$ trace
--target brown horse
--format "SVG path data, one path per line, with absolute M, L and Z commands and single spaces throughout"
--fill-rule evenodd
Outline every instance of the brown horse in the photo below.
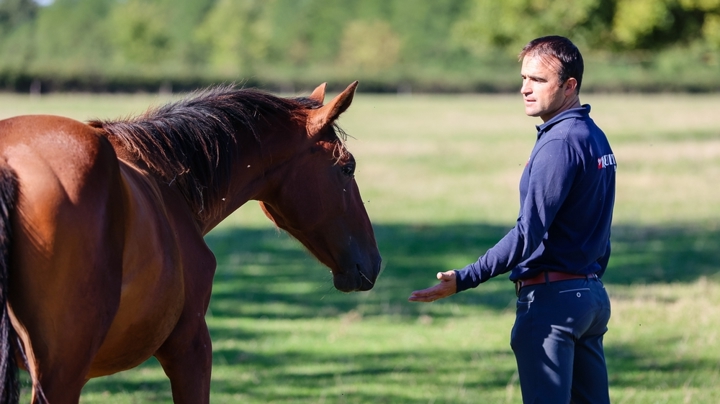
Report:
M 257 90 L 217 87 L 149 112 L 133 120 L 80 122 L 56 116 L 22 116 L 0 121 L 0 382 L 0 402 L 18 402 L 17 361 L 28 369 L 33 384 L 32 403 L 77 403 L 86 380 L 132 368 L 155 355 L 170 380 L 174 403 L 208 403 L 212 353 L 205 315 L 209 302 L 216 261 L 202 237 L 248 200 L 258 200 L 269 219 L 296 238 L 332 272 L 335 288 L 345 292 L 372 289 L 381 262 L 374 235 L 354 178 L 355 160 L 345 147 L 344 133 L 335 126 L 336 119 L 351 105 L 357 81 L 323 107 L 325 85 L 321 85 L 307 98 L 282 99 Z

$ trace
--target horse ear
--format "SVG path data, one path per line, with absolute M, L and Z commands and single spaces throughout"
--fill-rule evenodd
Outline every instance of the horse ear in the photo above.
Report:
M 327 83 L 323 83 L 316 87 L 315 89 L 312 93 L 308 98 L 312 100 L 316 101 L 321 104 L 324 102 L 325 92 L 326 87 Z
M 358 80 L 349 85 L 346 89 L 327 104 L 318 109 L 310 110 L 308 114 L 307 125 L 308 135 L 313 136 L 326 126 L 333 123 L 339 116 L 341 114 L 348 109 L 352 102 L 354 94 L 358 84 Z M 314 94 L 318 91 L 317 89 L 312 93 Z

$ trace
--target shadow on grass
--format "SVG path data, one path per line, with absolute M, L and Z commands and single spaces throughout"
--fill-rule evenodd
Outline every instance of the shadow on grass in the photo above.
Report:
M 240 361 L 215 364 L 212 391 L 216 395 L 243 397 L 243 401 L 263 403 L 270 402 L 318 402 L 319 397 L 326 396 L 326 402 L 377 403 L 418 403 L 417 394 L 408 392 L 407 387 L 413 386 L 421 390 L 448 379 L 454 384 L 459 383 L 454 378 L 459 368 L 468 370 L 461 383 L 475 391 L 503 390 L 515 372 L 513 359 L 508 351 L 485 351 L 480 359 L 476 352 L 438 349 L 431 352 L 416 353 L 408 352 L 376 353 L 363 353 L 340 357 L 331 353 L 317 353 L 285 352 L 281 354 L 267 355 L 256 353 L 250 355 L 235 349 L 218 349 L 216 355 L 231 358 L 245 357 Z M 160 392 L 169 391 L 169 382 L 128 380 L 121 382 L 106 377 L 105 381 L 92 383 L 85 388 L 84 393 L 97 393 L 138 392 L 149 401 L 170 402 L 170 396 Z M 389 383 L 406 387 L 395 388 L 390 390 L 357 389 L 369 381 Z M 496 364 L 502 363 L 507 365 L 492 368 L 492 372 L 477 372 L 480 361 Z M 241 377 L 250 373 L 253 377 Z
M 473 224 L 467 225 L 433 226 L 376 225 L 376 235 L 384 263 L 384 269 L 373 290 L 365 293 L 343 294 L 334 290 L 329 272 L 307 254 L 298 243 L 276 229 L 230 229 L 213 232 L 205 238 L 217 256 L 219 265 L 216 277 L 211 309 L 213 316 L 221 316 L 303 318 L 337 314 L 362 307 L 363 315 L 382 314 L 416 315 L 423 312 L 423 305 L 408 304 L 406 300 L 411 291 L 435 284 L 435 272 L 464 266 L 497 242 L 508 229 L 502 227 Z M 650 228 L 619 226 L 613 229 L 613 256 L 603 281 L 608 284 L 692 282 L 701 277 L 716 277 L 720 269 L 720 229 L 692 227 Z M 476 289 L 453 297 L 453 303 L 474 305 L 493 310 L 501 310 L 513 305 L 514 290 L 505 274 Z
M 295 241 L 273 228 L 229 228 L 216 230 L 205 238 L 217 257 L 218 265 L 209 315 L 217 319 L 263 319 L 300 320 L 336 316 L 355 311 L 364 316 L 390 316 L 398 321 L 414 322 L 429 310 L 446 311 L 453 305 L 472 307 L 473 313 L 484 310 L 497 312 L 514 309 L 514 290 L 506 275 L 491 281 L 476 290 L 462 293 L 443 303 L 431 305 L 413 304 L 406 301 L 411 291 L 433 285 L 436 271 L 460 267 L 475 259 L 504 235 L 508 228 L 478 224 L 437 226 L 376 225 L 376 235 L 385 267 L 374 289 L 366 293 L 344 294 L 333 290 L 330 274 Z M 472 368 L 471 353 L 454 351 L 420 352 L 413 358 L 402 352 L 379 354 L 355 355 L 351 358 L 295 353 L 267 356 L 218 346 L 213 359 L 216 368 L 230 368 L 228 378 L 214 372 L 213 391 L 225 394 L 238 394 L 260 402 L 275 401 L 293 401 L 291 394 L 300 394 L 308 400 L 326 391 L 342 391 L 337 385 L 339 376 L 348 384 L 362 385 L 368 379 L 397 378 L 397 383 L 412 383 L 442 373 L 443 369 L 425 369 L 423 363 L 448 364 L 453 370 Z M 701 227 L 644 228 L 618 226 L 613 229 L 613 256 L 604 280 L 606 284 L 693 282 L 701 277 L 717 277 L 720 269 L 720 230 L 711 226 Z M 607 353 L 615 385 L 639 383 L 647 370 L 670 373 L 695 369 L 703 363 L 656 363 L 646 360 L 651 353 L 635 347 L 613 346 Z M 126 378 L 121 377 L 92 380 L 84 391 L 91 393 L 148 391 L 148 397 L 165 402 L 169 401 L 169 382 L 152 379 L 140 382 L 137 376 Z M 470 375 L 466 383 L 475 389 L 503 389 L 515 370 L 510 348 L 504 352 L 484 353 L 503 357 L 489 362 L 506 364 L 507 368 L 478 372 L 479 380 Z M 213 340 L 244 340 L 269 338 L 274 331 L 252 329 L 252 324 L 241 326 L 218 326 L 211 330 Z M 407 398 L 388 393 L 382 396 L 376 391 L 352 391 L 354 399 L 345 402 L 411 402 Z M 347 366 L 328 371 L 297 372 L 288 369 L 311 363 L 320 368 L 344 362 Z M 260 382 L 239 378 L 244 373 L 258 373 Z M 156 361 L 152 360 L 142 366 L 162 373 Z M 287 385 L 287 390 L 267 390 L 267 386 Z M 439 354 L 441 359 L 428 358 Z
M 356 386 L 361 386 L 369 381 L 390 381 L 397 385 L 415 385 L 419 388 L 431 385 L 457 374 L 457 369 L 477 369 L 477 361 L 472 352 L 440 349 L 430 352 L 417 353 L 407 352 L 377 353 L 362 353 L 340 358 L 336 355 L 318 353 L 312 354 L 292 352 L 277 356 L 258 356 L 252 360 L 252 371 L 257 373 L 261 383 L 239 383 L 235 380 L 220 378 L 217 388 L 225 393 L 241 393 L 252 397 L 258 402 L 273 402 L 278 399 L 289 403 L 300 399 L 315 400 L 324 392 L 345 393 L 352 402 L 373 403 L 401 403 L 418 402 L 403 388 L 381 392 L 376 389 L 358 390 Z M 499 390 L 504 388 L 512 377 L 514 370 L 510 353 L 505 351 L 486 351 L 481 359 L 491 363 L 509 363 L 506 367 L 493 369 L 493 374 L 469 373 L 463 382 L 480 390 Z M 311 369 L 289 370 L 286 364 L 293 364 L 296 369 L 298 364 L 313 364 Z M 268 385 L 282 385 L 284 390 L 272 392 L 267 389 Z
M 720 366 L 715 358 L 705 358 L 700 355 L 669 355 L 662 350 L 670 346 L 674 346 L 681 342 L 682 337 L 674 336 L 658 337 L 656 343 L 650 344 L 635 343 L 631 344 L 614 342 L 610 345 L 605 347 L 605 353 L 608 360 L 608 370 L 611 385 L 616 388 L 636 388 L 640 386 L 650 388 L 661 385 L 663 389 L 681 389 L 700 384 L 715 386 Z

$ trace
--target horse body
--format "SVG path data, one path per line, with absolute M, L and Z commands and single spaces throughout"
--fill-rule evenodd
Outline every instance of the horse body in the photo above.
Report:
M 3 236 L 10 240 L 10 251 L 2 258 L 10 263 L 1 298 L 6 299 L 9 316 L 33 382 L 33 402 L 77 403 L 86 380 L 132 368 L 154 354 L 170 379 L 175 403 L 208 403 L 212 355 L 211 342 L 205 320 L 216 262 L 202 237 L 247 200 L 257 199 L 270 219 L 301 241 L 322 263 L 331 268 L 336 288 L 345 291 L 370 289 L 379 272 L 380 260 L 370 224 L 352 175 L 355 163 L 335 133 L 334 121 L 350 104 L 356 83 L 323 107 L 324 85 L 306 99 L 282 100 L 254 92 L 226 89 L 162 109 L 133 121 L 83 123 L 55 116 L 23 116 L 0 121 L 0 183 L 5 180 L 10 227 Z M 16 402 L 11 367 L 0 370 L 7 381 L 0 389 L 0 402 Z M 201 137 L 188 147 L 184 138 Z

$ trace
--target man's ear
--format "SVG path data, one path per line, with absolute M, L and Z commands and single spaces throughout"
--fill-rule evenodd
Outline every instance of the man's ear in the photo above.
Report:
M 572 77 L 571 77 L 566 80 L 565 85 L 565 92 L 566 96 L 569 96 L 577 93 L 577 85 L 578 83 L 576 79 Z

